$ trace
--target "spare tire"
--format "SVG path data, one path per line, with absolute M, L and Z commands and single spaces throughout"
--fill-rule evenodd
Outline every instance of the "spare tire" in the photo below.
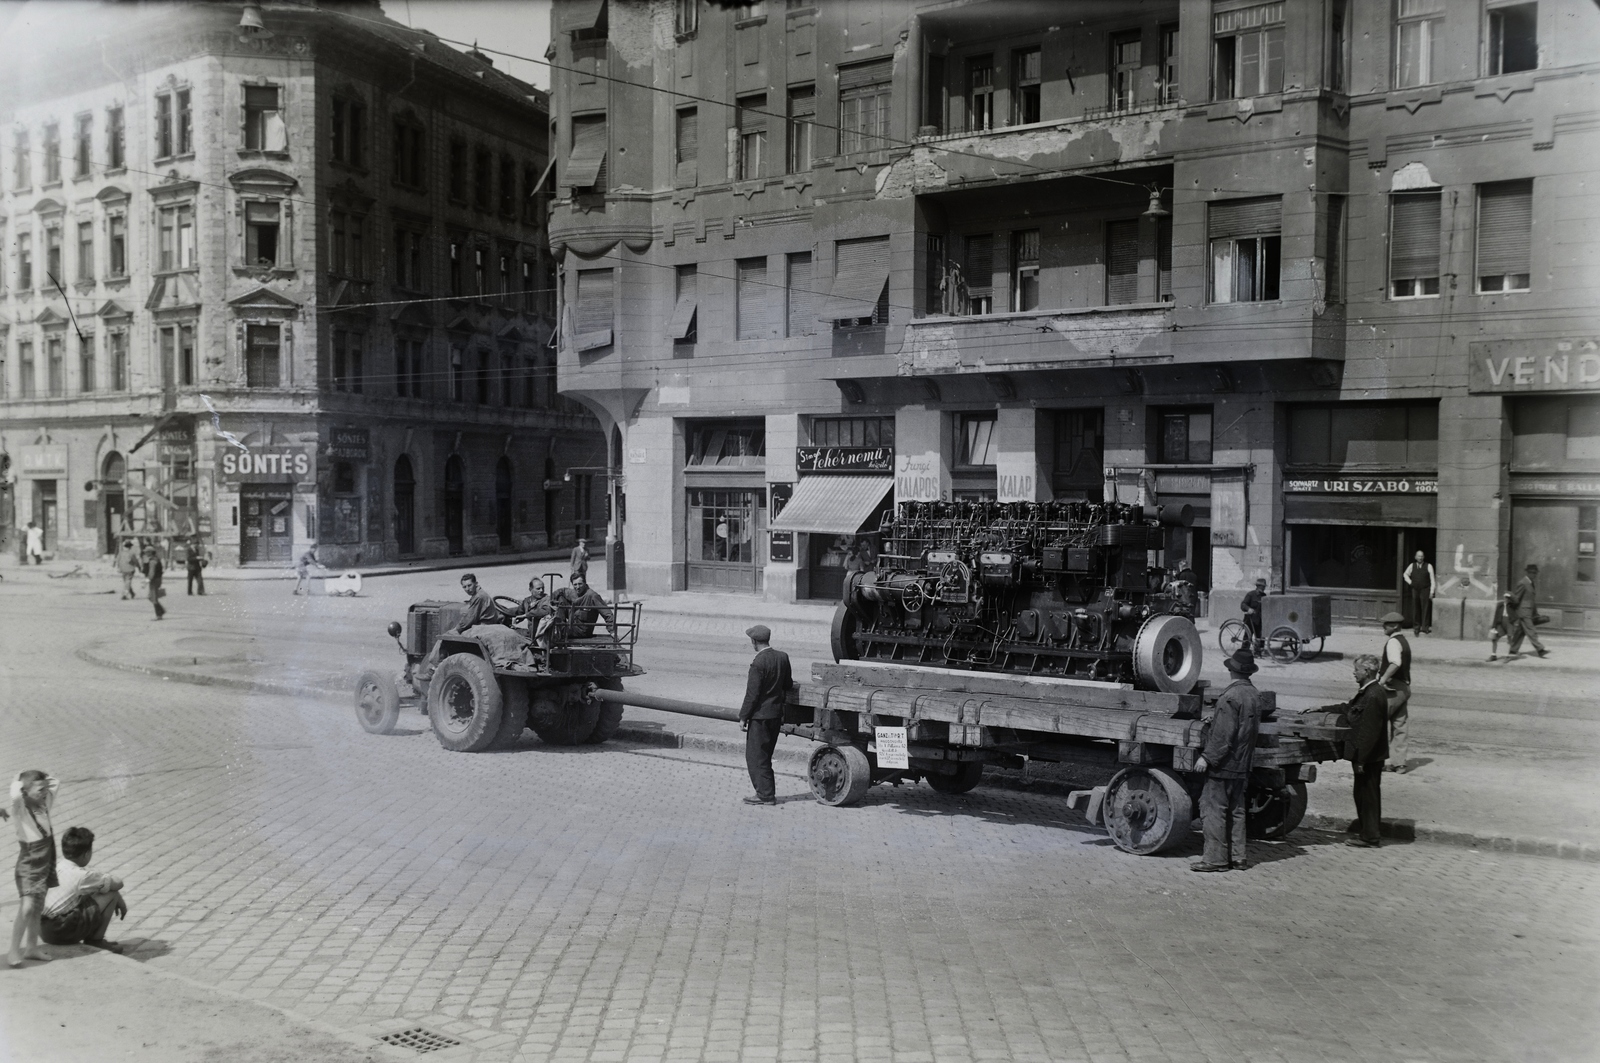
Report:
M 1159 614 L 1149 618 L 1141 625 L 1134 642 L 1133 663 L 1137 686 L 1144 689 L 1181 694 L 1189 693 L 1200 678 L 1203 662 L 1201 641 L 1193 622 L 1187 617 L 1174 614 Z

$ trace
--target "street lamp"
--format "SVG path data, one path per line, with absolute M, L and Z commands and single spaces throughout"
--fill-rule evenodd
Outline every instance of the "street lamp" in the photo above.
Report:
M 603 475 L 607 486 L 608 514 L 606 548 L 606 571 L 607 589 L 611 591 L 615 603 L 617 591 L 626 590 L 625 550 L 621 532 L 622 521 L 621 517 L 620 490 L 623 480 L 622 473 L 611 466 L 571 466 L 563 474 L 563 482 L 572 483 L 574 473 L 586 475 Z

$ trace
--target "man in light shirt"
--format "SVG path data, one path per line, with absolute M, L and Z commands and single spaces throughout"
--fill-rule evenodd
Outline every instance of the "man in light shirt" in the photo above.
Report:
M 123 883 L 118 877 L 88 868 L 95 836 L 87 827 L 70 827 L 62 836 L 57 869 L 58 885 L 49 889 L 46 895 L 41 926 L 41 938 L 50 945 L 84 944 L 118 953 L 124 951 L 122 946 L 104 938 L 112 917 L 124 918 L 128 909 L 120 893 Z

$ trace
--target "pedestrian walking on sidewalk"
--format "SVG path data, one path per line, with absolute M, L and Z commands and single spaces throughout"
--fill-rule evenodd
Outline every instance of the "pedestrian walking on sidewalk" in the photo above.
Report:
M 154 608 L 156 621 L 163 619 L 166 611 L 160 600 L 166 593 L 163 585 L 164 573 L 164 566 L 154 545 L 147 545 L 144 549 L 144 563 L 143 570 L 148 582 L 148 596 Z
M 766 625 L 757 624 L 746 630 L 755 654 L 749 668 L 746 693 L 738 716 L 745 734 L 747 767 L 756 794 L 743 799 L 746 804 L 777 805 L 772 758 L 781 729 L 784 703 L 791 683 L 790 657 L 770 646 L 771 631 Z
M 1345 741 L 1344 756 L 1351 762 L 1354 774 L 1353 794 L 1357 815 L 1356 828 L 1359 836 L 1346 842 L 1351 846 L 1372 848 L 1380 846 L 1381 806 L 1381 778 L 1388 753 L 1388 696 L 1379 681 L 1380 661 L 1375 655 L 1365 654 L 1357 657 L 1353 664 L 1353 674 L 1358 687 L 1358 694 L 1344 705 L 1326 707 L 1331 711 L 1341 711 L 1349 731 Z
M 1380 661 L 1381 672 L 1380 683 L 1388 693 L 1389 744 L 1387 770 L 1403 773 L 1409 770 L 1408 719 L 1408 702 L 1411 695 L 1411 651 L 1408 642 L 1400 632 L 1404 624 L 1403 615 L 1391 611 L 1381 618 L 1386 638 Z
M 132 582 L 140 567 L 140 556 L 138 548 L 133 539 L 130 537 L 122 539 L 117 552 L 116 568 L 123 581 L 122 600 L 134 600 L 137 596 Z
M 1402 577 L 1406 585 L 1412 613 L 1414 631 L 1419 635 L 1431 633 L 1433 601 L 1437 588 L 1437 580 L 1433 566 L 1426 562 L 1424 551 L 1418 550 L 1415 554 L 1414 561 L 1404 570 Z
M 36 566 L 42 565 L 42 557 L 44 550 L 43 529 L 30 520 L 26 526 L 25 539 L 25 559 L 31 559 Z
M 186 541 L 184 559 L 185 565 L 187 593 L 191 595 L 198 593 L 201 597 L 206 594 L 204 579 L 204 568 L 210 563 L 206 549 L 198 536 L 192 536 Z
M 1508 653 L 1514 655 L 1519 653 L 1524 637 L 1529 640 L 1541 659 L 1549 655 L 1536 633 L 1536 625 L 1540 618 L 1536 606 L 1536 585 L 1539 569 L 1536 564 L 1528 564 L 1524 576 L 1508 597 L 1507 608 L 1510 637 L 1508 644 Z
M 28 770 L 18 774 L 10 785 L 10 809 L 6 817 L 12 819 L 19 843 L 19 854 L 15 875 L 21 903 L 14 922 L 7 962 L 10 967 L 20 967 L 25 959 L 46 960 L 51 958 L 40 944 L 42 906 L 48 890 L 58 884 L 56 872 L 56 848 L 50 814 L 59 786 L 58 780 L 42 771 Z
M 316 556 L 317 545 L 313 542 L 296 562 L 297 581 L 293 594 L 298 595 L 304 592 L 309 596 L 309 585 L 310 571 L 313 566 L 323 567 Z
M 1260 694 L 1248 677 L 1259 669 L 1248 647 L 1241 647 L 1223 662 L 1233 680 L 1217 699 L 1215 715 L 1210 719 L 1201 755 L 1196 760 L 1195 770 L 1206 777 L 1199 801 L 1204 841 L 1202 860 L 1190 866 L 1195 872 L 1216 872 L 1248 868 L 1246 828 L 1246 789 L 1260 721 Z
M 1488 659 L 1491 663 L 1498 660 L 1498 644 L 1503 637 L 1509 641 L 1511 631 L 1511 623 L 1510 618 L 1513 610 L 1509 603 L 1512 597 L 1512 593 L 1506 592 L 1496 606 L 1489 633 L 1491 637 L 1491 652 Z
M 571 577 L 583 576 L 586 578 L 590 555 L 587 549 L 587 539 L 579 538 L 572 552 L 570 558 L 570 566 L 569 583 Z

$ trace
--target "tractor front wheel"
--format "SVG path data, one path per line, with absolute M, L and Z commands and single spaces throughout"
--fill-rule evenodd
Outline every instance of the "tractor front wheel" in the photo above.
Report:
M 458 653 L 446 658 L 438 667 L 429 685 L 429 713 L 431 725 L 439 742 L 445 749 L 460 752 L 477 752 L 491 747 L 499 733 L 504 711 L 503 696 L 489 662 L 469 653 Z

